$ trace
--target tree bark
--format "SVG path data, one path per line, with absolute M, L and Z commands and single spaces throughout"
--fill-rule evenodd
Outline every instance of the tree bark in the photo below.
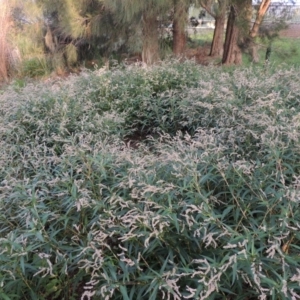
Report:
M 223 52 L 224 36 L 224 29 L 226 17 L 226 13 L 227 1 L 221 0 L 218 1 L 219 8 L 218 11 L 214 17 L 215 17 L 215 26 L 212 44 L 211 45 L 210 54 L 208 55 L 213 56 L 222 56 Z
M 224 51 L 222 60 L 222 64 L 229 65 L 234 64 L 238 65 L 242 63 L 242 53 L 240 48 L 238 44 L 239 34 L 239 28 L 237 25 L 237 13 L 236 9 L 232 4 L 231 6 L 227 24 L 225 41 L 224 46 Z
M 253 63 L 259 63 L 259 59 L 258 46 L 253 42 L 255 41 L 251 41 L 251 45 L 249 47 L 249 53 L 251 57 Z
M 183 56 L 186 48 L 186 42 L 187 40 L 185 28 L 186 24 L 187 17 L 188 17 L 186 4 L 182 1 L 180 0 L 175 1 L 174 10 L 173 31 L 173 52 L 175 56 L 180 57 L 178 56 Z
M 0 34 L 0 81 L 8 81 L 9 63 L 9 49 L 8 38 L 10 23 L 9 13 L 9 9 L 8 4 L 4 3 L 2 4 L 2 8 L 0 12 L 0 29 L 1 27 Z
M 53 35 L 50 26 L 47 26 L 47 30 L 46 34 L 44 38 L 45 40 L 45 44 L 48 50 L 52 53 L 54 53 L 56 50 L 57 45 L 57 41 Z
M 272 0 L 263 0 L 260 5 L 257 13 L 255 21 L 250 32 L 250 36 L 251 38 L 255 38 L 257 36 L 259 29 L 259 28 L 268 9 L 270 5 L 271 1 Z
M 158 28 L 157 17 L 154 15 L 145 13 L 143 16 L 143 36 L 142 57 L 142 61 L 147 65 L 151 65 L 155 63 L 159 60 L 159 45 Z
M 249 53 L 252 59 L 252 62 L 257 63 L 259 62 L 258 47 L 255 42 L 255 38 L 257 37 L 259 30 L 260 26 L 267 11 L 270 5 L 271 1 L 272 0 L 263 0 L 261 3 L 257 12 L 255 21 L 252 27 L 250 30 L 248 40 L 249 38 L 249 43 L 248 49 L 249 47 Z

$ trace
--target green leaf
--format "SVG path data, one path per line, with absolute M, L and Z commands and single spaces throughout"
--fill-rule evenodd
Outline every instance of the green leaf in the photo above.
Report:
M 13 300 L 5 294 L 4 293 L 0 293 L 0 299 L 7 300 Z
M 124 300 L 130 300 L 130 298 L 128 296 L 127 292 L 127 288 L 124 286 L 119 286 L 119 288 Z
M 36 233 L 36 237 L 42 242 L 44 242 L 44 239 L 40 231 L 37 231 Z
M 20 263 L 22 271 L 22 272 L 25 276 L 25 269 L 24 260 L 24 256 L 21 256 L 20 259 Z
M 234 263 L 232 267 L 232 280 L 231 285 L 233 286 L 236 280 L 237 274 L 237 268 L 238 264 L 236 263 Z
M 222 221 L 233 209 L 234 208 L 236 207 L 234 205 L 228 205 L 228 207 L 224 210 L 222 214 L 221 219 Z

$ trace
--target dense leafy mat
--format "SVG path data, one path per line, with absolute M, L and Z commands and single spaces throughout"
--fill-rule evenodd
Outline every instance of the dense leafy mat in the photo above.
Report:
M 219 69 L 199 67 L 191 63 L 178 64 L 174 62 L 148 69 L 132 68 L 118 69 L 107 72 L 89 72 L 52 84 L 29 84 L 21 90 L 12 84 L 0 96 L 0 299 L 252 299 L 299 299 L 300 289 L 300 141 L 300 98 L 299 69 L 278 70 L 273 74 L 257 69 L 240 69 L 230 72 Z

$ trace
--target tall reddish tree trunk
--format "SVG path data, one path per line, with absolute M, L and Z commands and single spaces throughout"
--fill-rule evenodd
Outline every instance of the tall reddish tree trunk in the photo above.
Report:
M 254 63 L 259 63 L 258 47 L 255 42 L 255 38 L 257 37 L 260 26 L 267 11 L 270 5 L 271 1 L 272 0 L 263 0 L 260 5 L 256 15 L 255 21 L 249 33 L 249 52 Z
M 143 41 L 142 56 L 142 60 L 145 64 L 150 65 L 154 64 L 155 63 L 159 60 L 159 45 L 158 28 L 157 17 L 154 15 L 145 13 L 143 16 Z
M 8 37 L 9 29 L 10 25 L 9 10 L 8 4 L 4 3 L 3 3 L 1 7 L 0 14 L 0 81 L 5 80 L 3 81 L 8 81 L 9 61 L 9 50 Z
M 260 26 L 267 11 L 270 5 L 271 1 L 272 0 L 262 0 L 262 1 L 259 7 L 256 17 L 255 21 L 250 32 L 250 36 L 251 38 L 255 38 L 257 36 L 259 29 Z
M 183 0 L 178 0 L 175 2 L 174 9 L 173 31 L 173 52 L 175 56 L 182 56 L 184 53 L 186 46 L 186 42 L 187 40 L 185 27 L 186 25 L 186 21 L 188 16 L 186 4 Z
M 215 20 L 215 26 L 213 38 L 210 51 L 210 56 L 222 56 L 223 52 L 224 34 L 224 27 L 226 20 L 226 12 L 228 4 L 228 0 L 218 0 L 218 2 L 217 6 L 214 0 L 204 0 L 206 1 L 201 1 L 199 2 L 202 8 L 203 7 Z
M 223 0 L 218 1 L 219 5 L 219 9 L 216 15 L 215 16 L 215 26 L 212 44 L 211 45 L 210 54 L 208 55 L 213 56 L 221 56 L 223 53 L 224 33 L 224 29 L 226 18 L 226 13 L 227 1 Z
M 239 65 L 242 61 L 242 53 L 240 48 L 238 44 L 239 34 L 239 28 L 237 24 L 238 13 L 236 9 L 232 4 L 231 6 L 227 24 L 225 41 L 224 46 L 224 51 L 222 60 L 222 64 L 228 65 L 233 64 Z

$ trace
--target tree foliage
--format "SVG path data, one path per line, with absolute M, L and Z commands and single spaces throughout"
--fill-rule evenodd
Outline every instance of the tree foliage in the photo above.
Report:
M 250 25 L 252 14 L 252 1 L 248 0 L 150 0 L 37 0 L 33 1 L 7 0 L 2 2 L 9 5 L 8 21 L 2 26 L 1 47 L 7 47 L 2 49 L 0 62 L 2 71 L 1 77 L 5 79 L 13 72 L 18 75 L 33 76 L 38 76 L 44 73 L 47 74 L 53 70 L 58 72 L 73 68 L 90 61 L 95 60 L 101 63 L 115 57 L 139 53 L 144 63 L 150 65 L 161 59 L 163 41 L 167 40 L 164 24 L 173 24 L 168 43 L 169 51 L 178 57 L 184 57 L 187 43 L 186 25 L 188 20 L 188 8 L 193 4 L 200 5 L 208 11 L 215 19 L 216 23 L 215 30 L 210 52 L 211 56 L 223 56 L 223 62 L 228 64 L 241 62 L 240 53 L 246 49 L 255 56 L 255 39 L 270 1 L 265 0 L 260 3 L 254 24 Z M 229 22 L 233 27 L 227 26 L 227 35 L 224 49 L 224 28 L 226 17 L 229 12 Z M 236 53 L 236 58 L 228 57 L 228 53 Z M 235 35 L 230 28 L 234 28 Z M 233 11 L 235 15 L 233 23 Z M 230 38 L 236 35 L 235 39 Z M 228 47 L 235 50 L 231 51 Z

